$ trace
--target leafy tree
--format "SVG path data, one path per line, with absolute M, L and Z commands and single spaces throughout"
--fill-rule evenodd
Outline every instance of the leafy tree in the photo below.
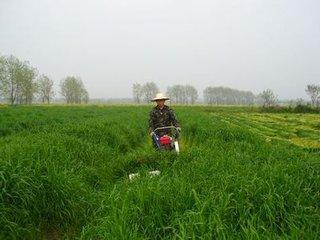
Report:
M 21 64 L 19 60 L 13 56 L 9 56 L 11 57 L 1 57 L 0 64 L 0 88 L 2 96 L 10 102 L 10 104 L 14 104 L 16 101 L 18 95 L 19 89 L 19 87 L 18 72 Z
M 89 100 L 89 96 L 87 91 L 84 87 L 83 83 L 81 79 L 73 76 L 67 76 L 61 83 L 61 94 L 65 99 L 67 103 L 77 103 L 75 104 L 83 103 L 87 103 Z
M 31 104 L 37 89 L 36 81 L 35 81 L 37 74 L 37 70 L 30 66 L 28 62 L 23 62 L 13 56 L 7 57 L 1 57 L 0 62 L 0 91 L 2 96 L 9 101 L 10 104 Z
M 210 104 L 214 104 L 225 105 L 223 104 L 232 105 L 249 105 L 253 104 L 256 98 L 254 94 L 252 92 L 248 91 L 240 91 L 240 90 L 223 87 L 207 87 L 203 92 L 204 100 L 206 103 Z
M 53 86 L 53 82 L 49 77 L 45 75 L 41 75 L 38 80 L 38 93 L 40 98 L 42 102 L 43 103 L 47 103 L 49 104 L 54 95 Z
M 17 99 L 20 104 L 31 104 L 37 91 L 37 85 L 36 81 L 37 71 L 35 68 L 28 66 L 30 65 L 26 62 L 25 61 L 22 65 L 20 72 L 20 94 L 18 95 L 18 99 Z

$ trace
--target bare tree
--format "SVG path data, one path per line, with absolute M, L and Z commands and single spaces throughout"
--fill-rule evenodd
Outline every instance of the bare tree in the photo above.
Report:
M 310 96 L 311 100 L 311 104 L 314 106 L 319 107 L 320 105 L 320 85 L 316 85 L 314 84 L 312 85 L 307 85 L 307 87 L 306 91 L 309 96 Z
M 262 100 L 264 108 L 265 107 L 269 107 L 273 106 L 278 102 L 277 97 L 271 89 L 267 89 L 265 90 L 260 94 L 259 95 L 259 96 Z
M 139 103 L 137 104 L 141 103 L 143 95 L 143 87 L 142 85 L 138 83 L 134 83 L 133 86 L 133 98 L 134 102 Z
M 49 77 L 45 75 L 41 75 L 38 80 L 38 93 L 40 98 L 42 102 L 43 103 L 47 103 L 49 104 L 54 95 L 53 86 L 53 82 Z
M 61 94 L 65 99 L 67 103 L 74 103 L 78 104 L 83 102 L 86 103 L 89 101 L 89 97 L 88 93 L 84 87 L 83 83 L 81 79 L 73 76 L 67 76 L 61 83 Z

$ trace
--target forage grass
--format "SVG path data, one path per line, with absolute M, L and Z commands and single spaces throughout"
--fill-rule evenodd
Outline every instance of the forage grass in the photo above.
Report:
M 269 113 L 260 114 L 257 109 L 242 107 L 176 107 L 176 113 L 182 125 L 181 154 L 154 151 L 147 133 L 148 106 L 21 106 L 0 108 L 0 227 L 0 239 L 49 239 L 56 238 L 79 239 L 286 239 L 317 239 L 320 232 L 320 165 L 318 131 L 319 119 L 317 114 Z M 132 181 L 127 178 L 130 173 L 139 173 L 140 177 Z M 150 178 L 148 171 L 159 170 L 162 174 Z

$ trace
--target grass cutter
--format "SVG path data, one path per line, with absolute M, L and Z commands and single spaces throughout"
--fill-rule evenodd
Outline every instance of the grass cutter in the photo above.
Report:
M 180 150 L 179 147 L 178 137 L 179 139 L 179 132 L 177 128 L 173 126 L 169 126 L 165 127 L 160 127 L 155 129 L 152 135 L 153 143 L 154 143 L 156 148 L 160 150 L 167 151 L 174 151 L 178 154 Z M 129 174 L 129 180 L 132 181 L 140 177 L 140 173 L 133 173 Z M 150 171 L 148 175 L 151 177 L 154 177 L 160 175 L 160 171 L 158 170 L 153 170 L 155 171 Z M 161 134 L 164 133 L 166 134 Z
M 161 127 L 154 129 L 154 134 L 152 135 L 153 141 L 157 149 L 161 150 L 170 151 L 174 151 L 178 153 L 180 152 L 179 145 L 179 140 L 178 142 L 179 136 L 179 132 L 177 128 L 173 126 L 164 126 L 166 127 Z M 163 133 L 163 132 L 167 133 L 163 135 L 159 133 Z

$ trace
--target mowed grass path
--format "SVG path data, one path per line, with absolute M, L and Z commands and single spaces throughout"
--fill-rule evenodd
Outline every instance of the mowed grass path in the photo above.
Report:
M 236 113 L 211 113 L 227 123 L 247 128 L 254 132 L 266 137 L 268 140 L 275 139 L 279 139 L 290 142 L 299 146 L 307 148 L 320 148 L 320 118 L 319 114 L 306 114 L 284 113 L 257 113 L 240 112 Z
M 150 106 L 33 106 L 29 107 L 0 107 L 0 184 L 1 188 L 0 207 L 0 239 L 13 239 L 172 239 L 317 239 L 320 232 L 320 178 L 319 115 L 271 114 L 259 114 L 256 109 L 233 107 L 176 107 L 176 113 L 182 125 L 181 155 L 154 152 L 147 131 L 147 123 Z M 128 173 L 139 172 L 142 176 L 131 183 L 128 179 Z M 161 170 L 161 176 L 150 178 L 147 174 L 147 170 Z

